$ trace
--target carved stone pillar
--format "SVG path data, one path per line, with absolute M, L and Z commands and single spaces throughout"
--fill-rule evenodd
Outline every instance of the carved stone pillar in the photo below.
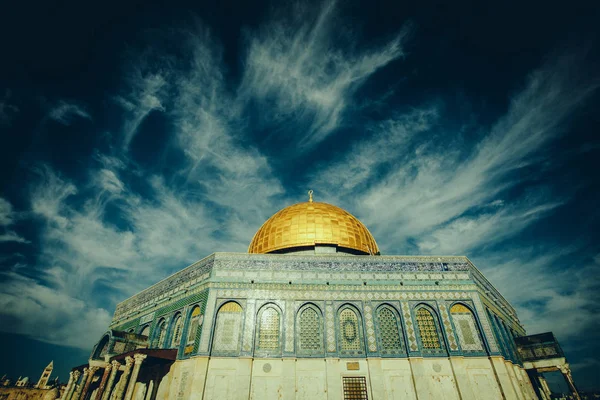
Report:
M 114 400 L 122 400 L 126 386 L 127 386 L 128 378 L 131 372 L 132 365 L 134 361 L 133 357 L 127 356 L 125 359 L 126 363 L 124 371 L 120 381 L 119 381 L 118 385 L 115 389 Z
M 70 370 L 69 377 L 70 375 L 69 380 L 66 386 L 62 396 L 61 396 L 60 400 L 66 400 L 67 396 L 68 395 L 73 384 L 74 374 L 74 372 Z
M 81 372 L 77 370 L 73 372 L 73 380 L 72 385 L 67 394 L 65 398 L 65 400 L 69 400 L 72 398 L 75 391 L 77 387 L 77 383 L 81 374 Z
M 551 400 L 551 392 L 549 387 L 545 378 L 542 374 L 539 374 L 538 377 L 542 391 L 543 392 L 544 400 Z
M 138 376 L 143 360 L 147 358 L 147 354 L 134 354 L 135 363 L 131 375 L 125 396 L 123 400 L 131 400 L 137 380 Z
M 86 396 L 94 376 L 99 367 L 95 366 L 89 368 L 87 380 L 81 383 L 85 385 L 84 386 L 80 396 L 81 399 L 85 399 Z
M 563 375 L 569 386 L 574 398 L 577 400 L 581 400 L 581 399 L 572 378 L 570 367 L 567 365 L 562 365 L 558 366 L 559 369 Z
M 121 364 L 117 361 L 112 361 L 111 363 L 112 367 L 109 379 L 104 391 L 102 394 L 101 400 L 108 400 L 112 390 L 115 378 Z
M 79 400 L 80 396 L 85 385 L 87 381 L 87 378 L 89 374 L 89 370 L 87 367 L 83 369 L 83 374 L 81 379 L 81 383 L 77 386 L 77 388 L 72 397 L 71 400 Z
M 95 395 L 91 400 L 100 400 L 110 373 L 112 369 L 112 364 L 108 363 L 105 367 L 103 375 L 97 391 Z

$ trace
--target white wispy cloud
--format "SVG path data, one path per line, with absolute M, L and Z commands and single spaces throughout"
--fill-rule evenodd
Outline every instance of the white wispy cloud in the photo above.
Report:
M 597 278 L 600 273 L 600 263 L 583 263 L 577 254 L 581 252 L 580 246 L 575 245 L 570 247 L 538 248 L 509 247 L 506 252 L 489 252 L 472 260 L 481 267 L 488 278 L 515 307 L 519 316 L 529 333 L 537 333 L 551 331 L 562 341 L 580 338 L 592 335 L 600 339 L 598 332 L 600 317 L 599 301 L 596 294 L 600 286 L 600 282 Z
M 127 149 L 138 131 L 139 126 L 150 113 L 154 111 L 165 111 L 164 103 L 168 88 L 167 79 L 163 75 L 163 71 L 149 71 L 147 66 L 141 62 L 133 63 L 133 68 L 129 71 L 128 82 L 128 89 L 126 94 L 115 97 L 116 102 L 126 111 L 126 118 L 122 130 L 122 148 Z
M 0 242 L 30 243 L 30 242 L 15 232 L 7 229 L 8 227 L 14 224 L 18 218 L 18 214 L 14 211 L 11 203 L 7 200 L 1 197 L 0 198 Z
M 56 105 L 52 107 L 48 113 L 48 117 L 55 121 L 60 123 L 64 125 L 70 125 L 76 117 L 82 118 L 90 120 L 92 119 L 91 115 L 80 105 L 74 103 L 70 103 L 65 101 L 60 101 Z
M 321 141 L 341 124 L 344 113 L 352 103 L 352 96 L 359 87 L 379 69 L 404 55 L 403 43 L 410 29 L 404 29 L 382 46 L 369 50 L 357 50 L 352 37 L 345 37 L 341 28 L 342 21 L 338 18 L 335 1 L 325 1 L 315 15 L 315 8 L 303 1 L 293 5 L 289 16 L 275 20 L 263 28 L 259 34 L 249 33 L 244 75 L 240 93 L 260 102 L 261 118 L 266 119 L 271 130 L 281 130 L 303 146 L 309 147 Z M 268 109 L 268 113 L 262 114 L 263 109 Z M 286 132 L 288 125 L 293 127 Z
M 490 230 L 478 225 L 477 230 L 479 239 L 468 244 L 471 248 L 484 243 L 498 234 L 497 225 L 501 219 L 507 227 L 514 216 L 501 207 L 486 211 L 481 217 L 463 216 L 466 212 L 497 200 L 505 190 L 520 182 L 521 178 L 510 173 L 547 157 L 541 150 L 562 132 L 562 123 L 599 87 L 582 74 L 577 74 L 579 58 L 566 56 L 555 59 L 530 75 L 524 88 L 514 96 L 505 115 L 499 118 L 480 142 L 472 148 L 466 150 L 460 141 L 447 143 L 433 124 L 442 122 L 434 106 L 393 118 L 375 127 L 372 136 L 354 145 L 353 151 L 334 164 L 325 168 L 313 182 L 313 187 L 326 187 L 331 196 L 352 200 L 348 207 L 361 210 L 363 219 L 381 241 L 382 247 L 396 252 L 407 249 L 407 241 L 416 239 L 421 242 L 421 250 L 439 248 L 430 244 L 439 241 L 435 236 L 447 238 L 477 224 L 486 224 Z M 533 211 L 552 208 L 557 205 L 546 204 L 540 195 L 537 201 L 518 211 L 528 217 L 518 222 L 519 230 L 546 213 Z M 427 130 L 427 141 L 420 137 Z
M 0 284 L 0 324 L 2 331 L 25 335 L 35 339 L 56 344 L 89 349 L 94 337 L 104 330 L 110 322 L 111 316 L 105 309 L 92 307 L 87 303 L 77 298 L 70 297 L 62 291 L 40 284 L 34 280 L 12 272 L 3 272 Z

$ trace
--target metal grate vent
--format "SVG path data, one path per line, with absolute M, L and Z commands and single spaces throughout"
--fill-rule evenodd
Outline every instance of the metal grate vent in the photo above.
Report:
M 366 377 L 343 377 L 343 382 L 344 400 L 368 400 L 367 388 L 366 381 Z

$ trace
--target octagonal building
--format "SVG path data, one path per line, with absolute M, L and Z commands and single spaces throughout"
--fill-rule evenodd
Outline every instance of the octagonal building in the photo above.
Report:
M 362 222 L 345 210 L 327 203 L 315 202 L 311 199 L 280 210 L 264 223 L 250 243 L 248 253 L 214 253 L 118 304 L 108 330 L 93 348 L 88 364 L 74 368 L 62 400 L 196 399 L 311 399 L 536 399 L 544 396 L 542 376 L 525 369 L 515 339 L 526 335 L 514 309 L 465 256 L 381 256 L 375 239 Z

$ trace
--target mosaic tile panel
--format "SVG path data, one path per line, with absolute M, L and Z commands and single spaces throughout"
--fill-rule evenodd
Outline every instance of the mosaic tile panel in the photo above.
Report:
M 280 346 L 280 321 L 281 317 L 278 311 L 272 307 L 268 307 L 262 311 L 259 323 L 258 346 L 257 346 L 259 350 L 278 350 Z
M 471 314 L 454 314 L 453 312 L 452 317 L 456 326 L 460 344 L 462 349 L 468 351 L 479 351 L 483 350 L 482 344 L 479 338 L 473 317 Z
M 442 324 L 445 331 L 449 346 L 451 351 L 459 351 L 458 345 L 456 341 L 455 334 L 452 327 L 448 314 L 448 309 L 444 303 L 439 304 L 439 309 L 442 319 Z
M 474 317 L 470 310 L 462 304 L 455 304 L 450 311 L 451 316 L 457 331 L 458 338 L 463 351 L 480 351 L 484 350 L 478 331 Z
M 327 352 L 335 352 L 336 350 L 335 332 L 334 319 L 334 312 L 332 302 L 328 301 L 330 302 L 326 302 L 325 312 L 326 316 L 326 322 L 327 344 Z
M 216 298 L 216 294 L 214 290 L 211 290 L 208 295 L 206 306 L 205 317 L 204 325 L 210 327 L 213 325 L 213 317 Z M 206 353 L 208 352 L 209 345 L 210 339 L 210 329 L 206 329 L 208 330 L 204 330 L 201 336 L 200 349 L 199 351 Z
M 252 351 L 254 335 L 255 327 L 255 313 L 256 305 L 255 300 L 247 300 L 246 306 L 246 310 L 244 330 L 243 343 L 243 351 L 247 353 Z
M 358 318 L 356 314 L 353 310 L 346 308 L 339 313 L 339 337 L 340 347 L 342 351 L 359 351 L 362 349 L 360 337 Z
M 292 300 L 288 300 L 285 304 L 286 304 L 285 311 L 285 352 L 294 352 L 294 309 Z
M 416 314 L 416 318 L 420 337 L 423 348 L 428 349 L 440 349 L 441 347 L 439 338 L 434 318 L 430 312 L 424 308 L 419 308 Z
M 471 298 L 475 307 L 476 312 L 481 316 L 480 321 L 487 343 L 491 352 L 495 353 L 499 352 L 498 346 L 494 336 L 488 319 L 484 317 L 485 315 L 485 310 L 478 293 L 471 293 Z
M 215 352 L 234 353 L 239 352 L 239 346 L 242 324 L 243 311 L 239 304 L 233 302 L 229 302 L 221 306 L 217 315 L 216 327 L 214 336 L 213 349 Z
M 409 347 L 411 352 L 417 352 L 419 349 L 418 344 L 416 338 L 415 329 L 413 325 L 412 319 L 409 305 L 405 302 L 401 303 L 402 312 L 404 317 L 404 321 L 406 325 L 406 330 L 409 343 Z
M 371 303 L 367 302 L 364 306 L 365 323 L 367 332 L 367 339 L 368 347 L 370 352 L 376 352 L 377 350 L 374 322 L 373 319 L 373 312 Z
M 383 306 L 378 309 L 377 316 L 377 321 L 379 328 L 380 335 L 381 351 L 386 354 L 397 353 L 403 351 L 402 340 L 398 327 L 398 321 L 393 311 L 388 306 Z

